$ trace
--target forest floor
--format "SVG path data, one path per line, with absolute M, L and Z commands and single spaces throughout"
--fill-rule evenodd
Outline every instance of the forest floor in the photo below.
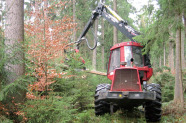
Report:
M 120 110 L 113 114 L 114 115 L 105 114 L 104 116 L 100 116 L 96 117 L 94 113 L 94 109 L 87 109 L 82 112 L 78 114 L 77 114 L 79 118 L 76 120 L 72 122 L 77 123 L 111 123 L 146 123 L 144 115 L 144 111 L 140 110 L 142 109 L 137 109 L 132 112 L 122 111 Z M 176 114 L 169 112 L 168 114 L 164 114 L 163 113 L 162 118 L 160 123 L 185 123 L 186 119 L 186 112 L 185 112 L 181 114 Z M 5 123 L 13 123 L 13 121 L 8 119 L 4 116 L 0 115 L 0 122 Z

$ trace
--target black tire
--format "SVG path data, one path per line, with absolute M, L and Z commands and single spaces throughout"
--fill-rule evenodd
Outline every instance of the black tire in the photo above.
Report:
M 94 101 L 95 105 L 95 114 L 96 116 L 103 115 L 106 113 L 110 113 L 110 104 L 108 102 L 104 101 L 100 101 L 98 100 L 99 94 L 99 92 L 105 90 L 105 91 L 109 91 L 110 89 L 110 84 L 99 84 L 96 89 L 95 94 L 95 103 Z
M 154 91 L 156 94 L 156 98 L 155 100 L 146 102 L 144 106 L 145 108 L 145 117 L 147 122 L 159 122 L 161 119 L 161 111 L 162 113 L 161 106 L 162 106 L 161 99 L 161 89 L 159 84 L 155 84 L 154 83 L 147 85 L 147 91 Z

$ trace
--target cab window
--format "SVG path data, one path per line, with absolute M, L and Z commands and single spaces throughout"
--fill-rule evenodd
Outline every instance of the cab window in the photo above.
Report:
M 120 48 L 116 48 L 118 49 L 114 49 L 111 54 L 110 63 L 109 72 L 111 72 L 115 69 L 120 67 Z

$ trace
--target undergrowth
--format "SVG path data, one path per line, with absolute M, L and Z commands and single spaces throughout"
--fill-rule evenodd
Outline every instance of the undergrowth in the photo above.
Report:
M 16 104 L 16 110 L 14 111 L 16 115 L 16 119 L 10 115 L 5 118 L 2 114 L 0 118 L 0 122 L 17 122 L 40 123 L 55 123 L 53 122 L 62 123 L 132 123 L 130 122 L 137 123 L 145 123 L 144 110 L 142 109 L 136 109 L 132 112 L 125 111 L 119 110 L 112 115 L 108 114 L 101 116 L 95 116 L 94 107 L 94 97 L 96 86 L 101 83 L 110 83 L 106 76 L 93 75 L 77 69 L 71 69 L 71 68 L 66 71 L 69 75 L 74 75 L 68 78 L 54 78 L 54 83 L 50 85 L 50 89 L 53 90 L 46 93 L 33 93 L 40 98 L 42 94 L 46 98 L 28 99 L 22 104 Z M 169 103 L 173 99 L 174 89 L 174 76 L 170 72 L 168 68 L 159 68 L 155 74 L 152 78 L 151 82 L 154 82 L 160 84 L 162 88 L 162 92 L 163 110 L 163 114 L 161 122 L 164 123 L 173 121 L 174 122 L 183 122 L 185 119 L 185 112 L 181 114 L 175 114 L 174 110 L 169 108 Z M 5 99 L 8 94 L 8 89 L 12 93 L 19 89 L 25 89 L 26 85 L 32 83 L 36 78 L 25 76 L 17 81 L 17 83 L 14 83 L 8 86 L 3 86 L 3 89 L 0 94 L 0 98 L 1 100 Z M 70 66 L 72 66 L 77 62 L 73 62 Z
M 162 93 L 162 102 L 168 102 L 172 100 L 173 100 L 174 94 L 174 87 L 175 79 L 174 75 L 171 74 L 170 70 L 171 69 L 165 66 L 161 67 L 163 68 L 158 68 L 154 70 L 154 74 L 151 79 L 150 82 L 160 84 Z

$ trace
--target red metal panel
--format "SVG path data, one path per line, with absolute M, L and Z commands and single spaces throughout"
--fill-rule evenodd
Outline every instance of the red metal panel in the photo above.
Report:
M 112 50 L 120 47 L 127 46 L 131 46 L 144 47 L 140 45 L 141 44 L 136 42 L 130 41 L 129 42 L 125 42 L 119 43 L 113 46 L 110 50 Z
M 137 69 L 131 68 L 127 68 L 123 69 L 116 69 L 114 75 L 115 75 L 112 83 L 111 90 L 112 91 L 142 91 L 141 88 L 140 80 L 139 77 L 139 73 Z
M 121 47 L 120 50 L 120 62 L 125 62 L 124 47 Z M 121 65 L 120 65 L 120 67 L 125 67 Z

